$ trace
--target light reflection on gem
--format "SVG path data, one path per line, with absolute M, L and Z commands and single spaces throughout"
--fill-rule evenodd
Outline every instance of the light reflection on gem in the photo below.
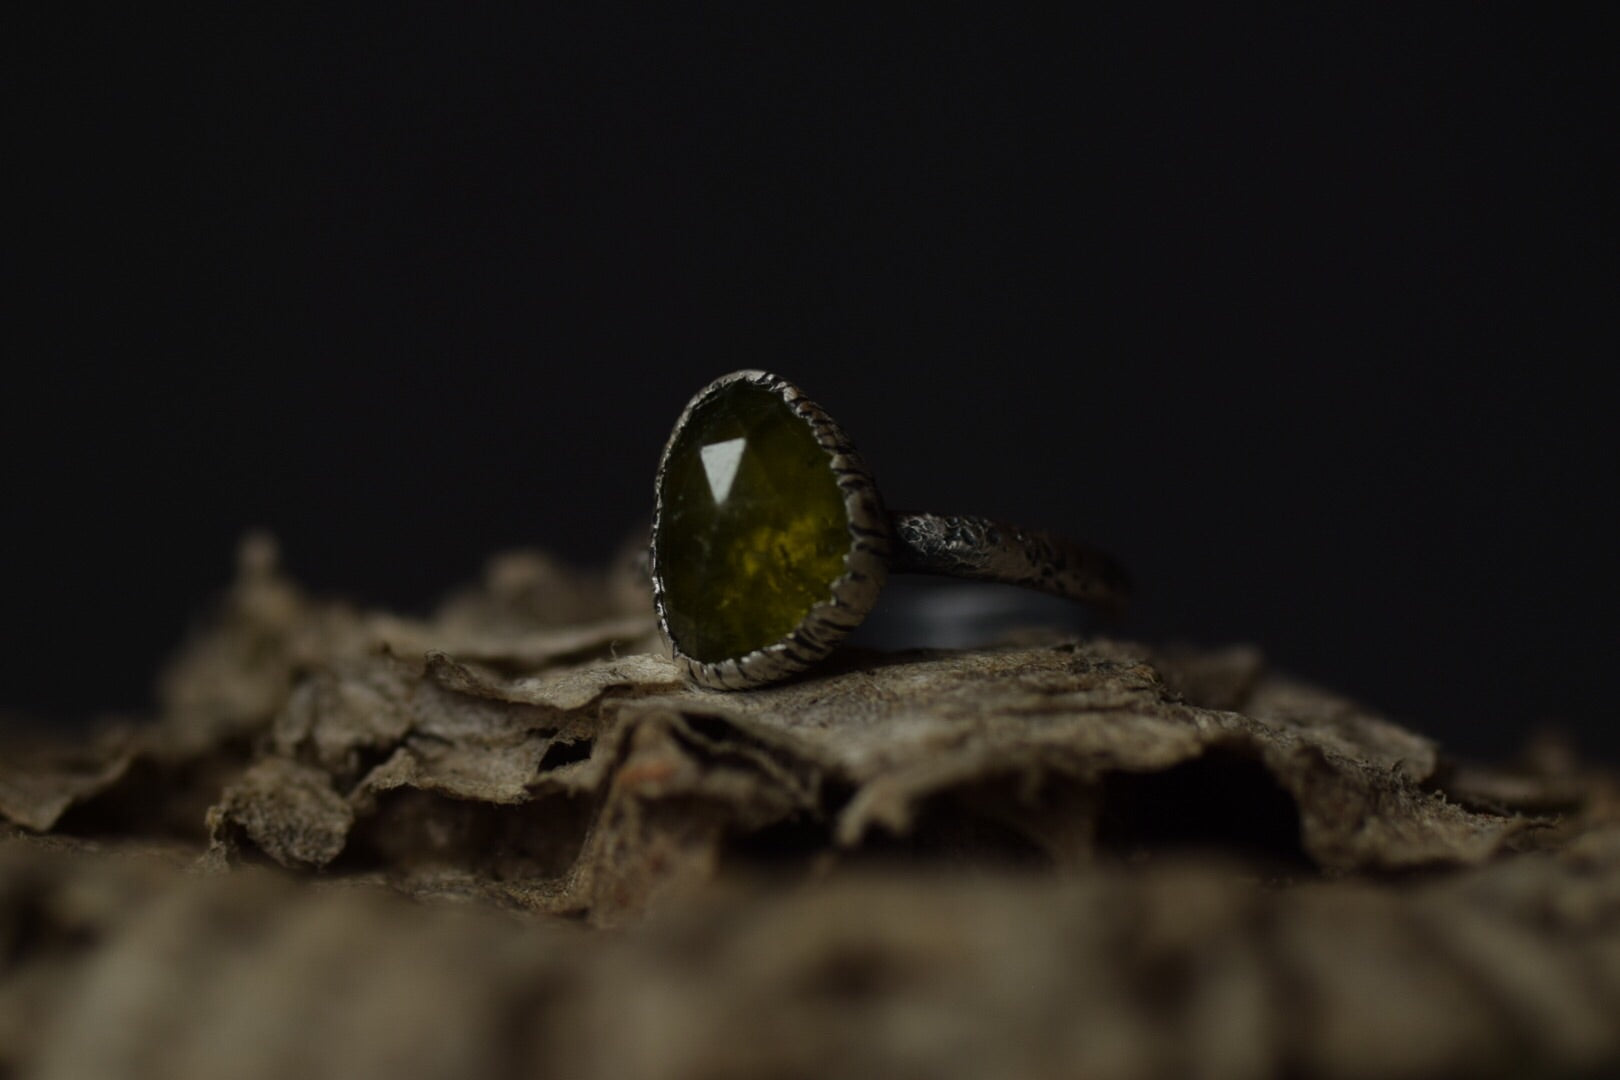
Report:
M 702 447 L 700 453 L 711 493 L 717 506 L 724 503 L 733 484 L 746 442 L 746 438 L 734 438 Z

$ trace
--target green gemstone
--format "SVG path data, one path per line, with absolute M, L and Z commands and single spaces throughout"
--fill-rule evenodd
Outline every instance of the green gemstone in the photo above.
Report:
M 739 379 L 716 390 L 693 411 L 667 452 L 659 493 L 661 510 L 655 543 L 667 631 L 682 654 L 707 663 L 734 658 L 779 641 L 799 626 L 814 605 L 830 599 L 833 584 L 843 573 L 851 542 L 846 506 L 828 452 L 819 445 L 809 424 L 773 391 Z

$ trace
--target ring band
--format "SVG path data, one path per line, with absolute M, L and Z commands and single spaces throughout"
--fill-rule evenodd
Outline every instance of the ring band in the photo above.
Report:
M 665 446 L 657 474 L 650 566 L 657 623 L 673 657 L 695 684 L 717 689 L 746 689 L 806 670 L 824 657 L 869 614 L 890 571 L 938 574 L 1030 587 L 1118 614 L 1128 598 L 1131 584 L 1118 562 L 1096 550 L 1049 533 L 973 516 L 887 512 L 871 475 L 844 431 L 793 384 L 766 372 L 739 370 L 701 389 L 684 408 Z
M 894 543 L 889 568 L 890 573 L 924 573 L 1023 586 L 1066 599 L 1090 604 L 1114 616 L 1122 615 L 1132 589 L 1127 573 L 1110 555 L 1045 531 L 1026 529 L 979 516 L 896 513 L 891 515 L 891 533 Z

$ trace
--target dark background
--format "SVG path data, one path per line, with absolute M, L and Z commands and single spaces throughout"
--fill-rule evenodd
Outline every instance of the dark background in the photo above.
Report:
M 167 8 L 94 18 L 62 12 L 7 33 L 12 105 L 4 174 L 23 183 L 7 214 L 4 646 L 0 701 L 16 715 L 62 720 L 147 705 L 153 669 L 229 576 L 235 539 L 250 526 L 274 530 L 294 574 L 317 589 L 420 610 L 506 545 L 543 545 L 579 563 L 600 562 L 649 511 L 652 468 L 670 423 L 691 391 L 729 369 L 762 366 L 799 381 L 860 441 L 893 506 L 984 512 L 1080 533 L 1120 553 L 1144 587 L 1129 633 L 1154 641 L 1259 642 L 1279 664 L 1341 688 L 1473 754 L 1508 754 L 1535 724 L 1559 721 L 1588 749 L 1620 755 L 1610 690 L 1617 613 L 1612 370 L 1617 357 L 1611 44 L 1596 15 L 1531 7 L 1279 7 L 1264 14 L 1032 16 L 933 6 L 791 16 L 763 10 L 496 14 L 448 6 L 363 19 L 310 9 Z

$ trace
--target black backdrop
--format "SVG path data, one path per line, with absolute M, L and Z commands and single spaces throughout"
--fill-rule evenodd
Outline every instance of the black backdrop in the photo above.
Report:
M 1284 6 L 1267 14 L 1037 16 L 933 5 L 785 15 L 773 5 L 564 14 L 401 8 L 377 17 L 208 5 L 158 14 L 143 4 L 116 16 L 54 15 L 6 34 L 14 111 L 4 173 L 25 188 L 7 207 L 4 652 L 0 705 L 61 720 L 147 704 L 152 669 L 228 576 L 235 537 L 254 525 L 274 530 L 296 575 L 318 589 L 420 609 L 505 545 L 541 544 L 578 562 L 601 560 L 649 510 L 651 471 L 670 422 L 691 391 L 727 369 L 762 366 L 797 380 L 855 434 L 894 506 L 979 511 L 1082 533 L 1124 556 L 1145 590 L 1129 632 L 1153 641 L 1260 642 L 1279 664 L 1342 688 L 1472 753 L 1504 754 L 1544 720 L 1613 757 L 1614 461 L 1615 264 L 1612 60 L 1593 9 Z

